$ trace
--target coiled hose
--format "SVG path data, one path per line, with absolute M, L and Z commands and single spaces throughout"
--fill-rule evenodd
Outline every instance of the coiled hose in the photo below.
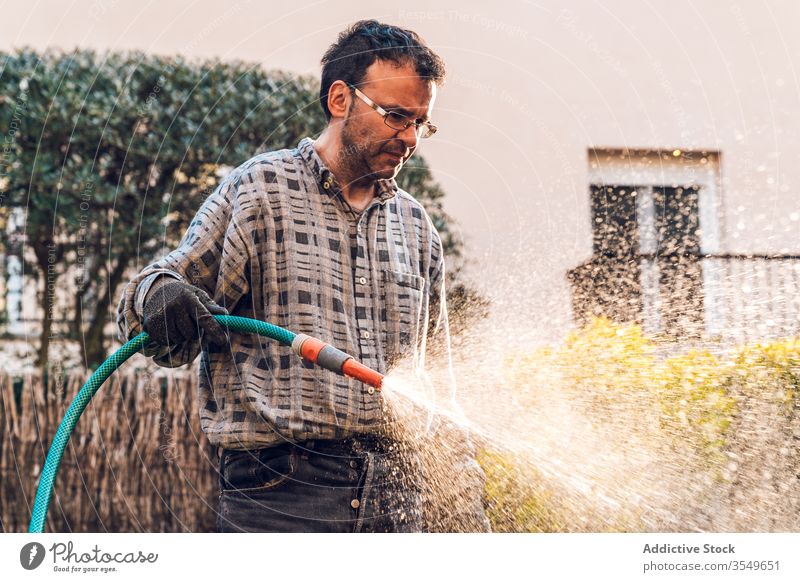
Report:
M 89 378 L 70 405 L 55 435 L 42 470 L 29 526 L 29 533 L 43 533 L 55 479 L 66 446 L 78 420 L 93 397 L 108 377 L 129 358 L 143 347 L 150 339 L 148 333 L 143 332 L 125 344 L 105 361 Z M 266 322 L 237 316 L 215 315 L 215 319 L 222 325 L 234 331 L 255 333 L 276 340 L 283 345 L 290 345 L 298 355 L 332 371 L 345 374 L 380 389 L 383 376 L 360 363 L 347 354 L 315 338 L 293 332 Z

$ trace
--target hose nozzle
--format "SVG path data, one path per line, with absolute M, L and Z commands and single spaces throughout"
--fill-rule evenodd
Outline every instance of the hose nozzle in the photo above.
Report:
M 378 372 L 356 361 L 354 357 L 316 338 L 303 334 L 297 334 L 292 343 L 292 349 L 299 356 L 328 370 L 356 379 L 380 390 L 384 376 Z

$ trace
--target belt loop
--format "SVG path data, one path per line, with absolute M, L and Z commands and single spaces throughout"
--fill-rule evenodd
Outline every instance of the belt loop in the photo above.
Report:
M 226 453 L 226 449 L 222 448 L 218 448 L 219 456 L 217 463 L 219 470 L 219 484 L 220 490 L 224 490 L 226 481 L 225 478 L 225 469 Z

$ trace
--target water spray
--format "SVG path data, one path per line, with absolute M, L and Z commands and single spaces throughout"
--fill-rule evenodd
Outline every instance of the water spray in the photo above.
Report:
M 70 405 L 55 435 L 42 470 L 29 526 L 29 533 L 43 533 L 55 478 L 66 446 L 79 418 L 95 394 L 108 377 L 135 353 L 139 352 L 150 339 L 149 333 L 142 332 L 113 353 L 89 378 Z M 226 315 L 214 315 L 215 319 L 222 325 L 234 331 L 255 333 L 278 341 L 281 345 L 290 346 L 298 356 L 335 373 L 347 376 L 365 383 L 380 391 L 384 376 L 359 362 L 352 356 L 316 338 L 303 334 L 296 334 L 286 329 L 269 323 L 243 317 Z

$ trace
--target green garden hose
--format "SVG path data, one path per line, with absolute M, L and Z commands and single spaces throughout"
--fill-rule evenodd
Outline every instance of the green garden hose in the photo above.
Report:
M 33 533 L 43 533 L 53 487 L 63 453 L 76 424 L 88 404 L 105 380 L 124 362 L 143 347 L 149 340 L 149 335 L 145 331 L 128 342 L 113 354 L 91 375 L 69 407 L 56 433 L 45 462 L 38 487 L 28 532 Z M 296 353 L 328 369 L 354 377 L 380 388 L 381 375 L 360 364 L 354 362 L 353 358 L 326 344 L 322 344 L 325 349 L 309 349 L 314 342 L 305 341 L 306 348 L 301 352 L 302 342 L 295 342 L 295 339 L 314 339 L 299 335 L 285 329 L 265 322 L 237 316 L 223 315 L 215 315 L 215 319 L 221 324 L 235 331 L 254 333 L 274 339 L 284 345 L 293 345 Z M 322 350 L 323 356 L 317 363 L 317 356 Z M 342 356 L 330 358 L 330 354 Z

